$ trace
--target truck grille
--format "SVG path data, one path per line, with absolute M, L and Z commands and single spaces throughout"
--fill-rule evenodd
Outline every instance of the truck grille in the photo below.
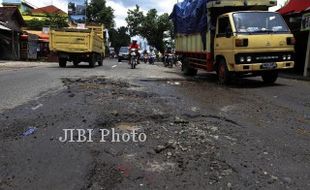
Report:
M 279 52 L 275 53 L 240 53 L 235 55 L 235 60 L 236 64 L 249 64 L 260 63 L 277 62 L 290 61 L 294 61 L 294 53 L 292 52 Z M 249 58 L 251 59 L 248 59 Z M 243 60 L 245 61 L 242 61 Z

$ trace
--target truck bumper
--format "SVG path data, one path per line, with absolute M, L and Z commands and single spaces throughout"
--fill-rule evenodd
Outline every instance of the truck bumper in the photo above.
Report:
M 274 68 L 264 68 L 263 63 L 245 64 L 240 64 L 238 65 L 236 64 L 233 66 L 234 72 L 256 72 L 260 71 L 275 70 L 290 69 L 294 68 L 294 61 L 286 61 L 284 62 L 277 62 L 275 63 L 276 67 Z

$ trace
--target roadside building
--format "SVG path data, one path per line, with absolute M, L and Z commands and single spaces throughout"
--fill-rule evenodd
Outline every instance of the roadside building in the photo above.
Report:
M 25 22 L 18 8 L 16 7 L 0 7 L 0 59 L 20 60 L 20 36 L 22 33 L 21 27 L 25 26 Z
M 65 12 L 58 8 L 52 5 L 47 6 L 31 10 L 31 12 L 23 14 L 23 17 L 26 23 L 27 23 L 27 27 L 24 28 L 25 33 L 25 37 L 28 35 L 34 35 L 38 36 L 37 47 L 38 45 L 37 52 L 38 59 L 45 60 L 55 60 L 54 56 L 50 55 L 49 46 L 49 31 L 50 27 L 55 28 L 60 28 L 66 26 L 67 26 L 67 20 L 68 16 Z
M 32 12 L 30 11 L 36 7 L 25 0 L 2 0 L 2 6 L 5 7 L 17 7 L 21 13 L 21 14 L 29 12 Z
M 308 43 L 310 37 L 309 30 L 303 29 L 302 28 L 303 18 L 307 13 L 310 13 L 310 0 L 290 0 L 285 6 L 278 10 L 278 11 L 284 18 L 294 35 L 296 39 L 296 43 L 295 47 L 296 53 L 296 59 L 295 72 L 301 75 L 303 74 L 304 75 L 307 68 L 306 68 L 309 61 L 306 60 L 307 54 L 309 54 L 309 49 L 307 50 Z

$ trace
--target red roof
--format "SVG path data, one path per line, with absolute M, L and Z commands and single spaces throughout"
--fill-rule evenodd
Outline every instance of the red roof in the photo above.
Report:
M 37 9 L 33 9 L 31 12 L 34 14 L 66 14 L 65 12 L 58 8 L 52 5 L 44 7 L 42 7 Z
M 310 0 L 290 0 L 286 5 L 277 11 L 278 12 L 283 15 L 290 14 L 299 13 L 304 12 L 310 9 Z

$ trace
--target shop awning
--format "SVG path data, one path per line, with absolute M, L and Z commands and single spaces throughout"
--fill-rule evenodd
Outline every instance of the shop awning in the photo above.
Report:
M 283 15 L 294 14 L 305 12 L 309 11 L 310 9 L 310 0 L 290 0 L 286 5 L 277 11 L 278 12 Z
M 29 30 L 25 30 L 26 33 L 29 34 L 37 35 L 39 37 L 39 41 L 41 41 L 48 42 L 49 40 L 49 34 L 47 33 L 45 33 L 41 31 L 35 31 Z

